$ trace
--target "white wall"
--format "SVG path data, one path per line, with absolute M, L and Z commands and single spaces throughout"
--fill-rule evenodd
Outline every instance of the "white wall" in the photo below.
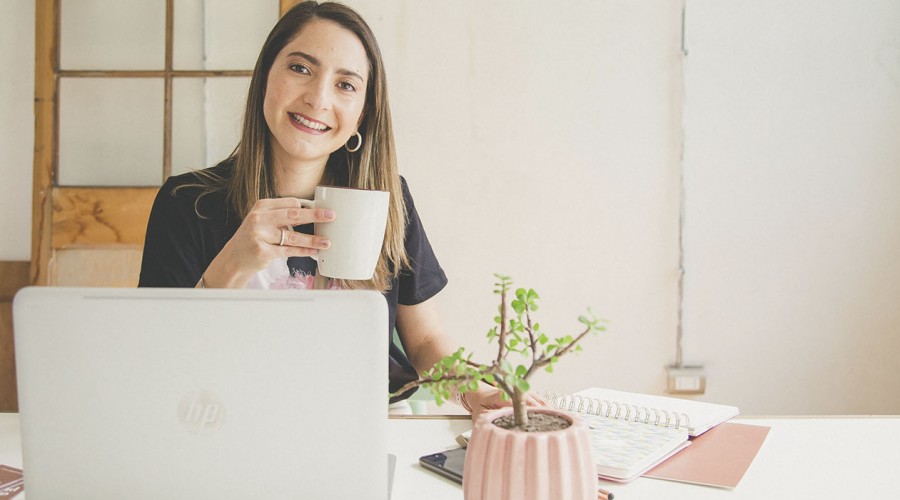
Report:
M 686 301 L 685 305 L 686 357 L 706 364 L 710 375 L 709 399 L 733 399 L 746 411 L 758 413 L 900 413 L 900 372 L 896 368 L 900 345 L 900 105 L 900 3 L 892 0 L 811 0 L 744 2 L 736 0 L 687 0 L 686 115 Z
M 673 1 L 491 2 L 469 0 L 458 2 L 385 2 L 352 0 L 376 31 L 386 60 L 402 172 L 408 179 L 439 259 L 450 277 L 450 285 L 439 298 L 448 331 L 485 358 L 492 353 L 484 338 L 496 311 L 492 272 L 511 274 L 518 284 L 535 288 L 544 298 L 539 320 L 550 333 L 567 334 L 578 330 L 577 316 L 588 306 L 611 321 L 610 334 L 587 340 L 583 355 L 561 360 L 554 375 L 537 380 L 541 387 L 572 391 L 592 384 L 657 392 L 665 387 L 665 366 L 674 360 L 677 295 L 677 238 L 680 141 L 680 5 Z
M 2 1 L 0 5 L 0 69 L 0 116 L 0 236 L 0 260 L 11 260 L 26 261 L 30 259 L 31 247 L 31 195 L 33 155 L 34 121 L 33 97 L 34 93 L 34 2 L 20 1 Z
M 543 294 L 540 319 L 549 332 L 570 333 L 578 326 L 574 319 L 589 305 L 611 322 L 609 334 L 589 340 L 582 355 L 562 360 L 554 376 L 537 379 L 540 388 L 574 390 L 591 384 L 647 392 L 663 392 L 666 366 L 675 359 L 677 316 L 679 192 L 683 165 L 686 194 L 685 361 L 705 363 L 710 374 L 706 399 L 739 404 L 745 413 L 900 413 L 900 377 L 890 361 L 900 354 L 898 323 L 900 226 L 898 128 L 900 124 L 900 52 L 898 7 L 888 0 L 856 5 L 847 0 L 748 3 L 722 0 L 688 0 L 688 57 L 681 56 L 681 2 L 668 0 L 492 1 L 443 2 L 350 0 L 376 30 L 386 60 L 402 171 L 408 179 L 435 249 L 452 282 L 439 299 L 448 331 L 484 358 L 492 352 L 483 339 L 495 310 L 492 272 L 506 273 Z M 0 259 L 27 259 L 31 178 L 31 109 L 33 32 L 10 35 L 10 30 L 33 29 L 33 7 L 5 1 L 0 8 L 3 67 L 21 67 L 15 82 L 2 71 L 0 141 L 1 233 L 23 236 L 0 239 Z M 24 151 L 22 160 L 7 160 L 12 149 Z

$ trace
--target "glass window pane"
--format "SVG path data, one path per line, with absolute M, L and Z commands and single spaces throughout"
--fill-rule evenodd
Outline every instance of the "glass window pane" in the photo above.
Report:
M 266 36 L 278 19 L 279 2 L 275 0 L 263 0 L 251 2 L 244 0 L 174 0 L 173 69 L 190 70 L 227 70 L 252 69 Z
M 205 36 L 204 23 L 204 6 L 205 0 L 175 0 L 174 5 L 173 40 L 173 69 L 190 69 L 194 70 L 205 69 L 204 54 L 204 40 Z
M 173 83 L 173 150 L 172 173 L 176 175 L 182 173 L 211 166 L 226 158 L 234 149 L 240 138 L 245 101 L 250 79 L 246 77 L 213 77 L 209 78 L 176 78 Z
M 164 69 L 165 61 L 165 2 L 140 0 L 61 0 L 61 18 L 60 63 L 62 69 L 104 70 Z
M 60 83 L 59 166 L 58 184 L 69 186 L 149 186 L 161 184 L 163 155 L 163 117 L 164 87 L 162 79 L 90 78 L 63 78 Z
M 201 169 L 209 166 L 206 157 L 205 81 L 201 78 L 178 78 L 173 80 L 172 103 L 173 116 L 172 127 L 172 173 L 175 175 L 193 170 Z

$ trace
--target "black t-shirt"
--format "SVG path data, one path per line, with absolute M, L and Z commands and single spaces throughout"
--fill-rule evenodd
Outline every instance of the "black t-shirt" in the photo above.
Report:
M 173 189 L 180 185 L 197 183 L 196 174 L 189 173 L 169 178 L 159 191 L 153 205 L 148 223 L 139 282 L 139 287 L 194 287 L 207 267 L 241 225 L 241 219 L 228 202 L 224 192 L 215 192 L 202 196 L 195 207 L 200 188 L 186 186 L 173 194 Z M 391 339 L 395 324 L 397 304 L 414 305 L 433 297 L 447 284 L 447 279 L 434 254 L 416 210 L 405 179 L 401 177 L 402 191 L 408 219 L 405 235 L 405 247 L 413 268 L 403 270 L 384 294 L 389 308 L 389 323 L 386 330 L 389 343 L 389 389 L 393 392 L 418 376 L 405 354 Z M 287 259 L 290 274 L 315 274 L 316 263 L 312 258 L 299 257 Z M 227 161 L 209 169 L 218 175 L 227 178 L 233 170 L 233 162 Z M 294 227 L 296 231 L 312 234 L 313 224 Z M 401 400 L 411 395 L 411 391 L 392 400 Z

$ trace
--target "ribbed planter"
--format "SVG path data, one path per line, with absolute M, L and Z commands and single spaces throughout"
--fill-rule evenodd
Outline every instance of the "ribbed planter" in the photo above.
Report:
M 529 408 L 530 413 L 538 412 L 558 415 L 573 422 L 571 426 L 563 430 L 543 432 L 524 432 L 504 429 L 492 424 L 493 420 L 512 413 L 512 409 L 508 408 L 482 414 L 474 425 L 467 451 L 463 477 L 464 496 L 466 500 L 595 500 L 597 496 L 597 474 L 591 455 L 589 430 L 587 424 L 582 420 L 552 409 L 540 408 Z

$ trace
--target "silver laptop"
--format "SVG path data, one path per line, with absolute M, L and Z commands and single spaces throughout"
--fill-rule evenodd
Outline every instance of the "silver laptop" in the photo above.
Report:
M 234 498 L 381 499 L 388 498 L 387 417 L 387 308 L 384 297 L 373 291 L 303 291 L 144 289 L 31 288 L 22 289 L 14 299 L 14 325 L 25 483 L 27 499 L 229 499 Z

